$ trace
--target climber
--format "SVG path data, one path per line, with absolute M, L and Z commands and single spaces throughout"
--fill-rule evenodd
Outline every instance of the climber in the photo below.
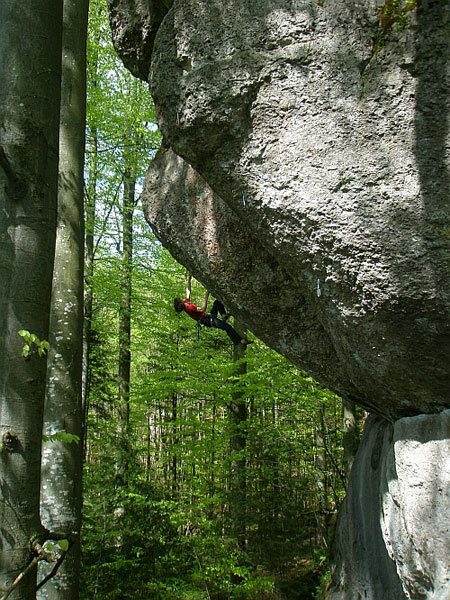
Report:
M 187 282 L 186 295 L 185 299 L 178 297 L 174 299 L 174 308 L 177 313 L 186 312 L 189 316 L 200 324 L 206 327 L 212 327 L 224 330 L 236 346 L 238 344 L 243 344 L 245 347 L 254 341 L 242 337 L 227 321 L 230 315 L 226 313 L 224 305 L 219 300 L 215 300 L 210 313 L 206 312 L 209 294 L 207 290 L 203 305 L 199 308 L 190 301 L 191 287 L 191 275 L 189 274 Z M 218 316 L 219 312 L 223 318 L 219 320 Z

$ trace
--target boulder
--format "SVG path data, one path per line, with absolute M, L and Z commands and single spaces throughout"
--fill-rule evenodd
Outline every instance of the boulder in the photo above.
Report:
M 129 69 L 131 73 L 142 80 L 147 81 L 149 74 L 152 52 L 156 34 L 165 16 L 173 3 L 173 0 L 108 0 L 109 15 L 114 45 L 117 49 L 125 66 Z
M 146 218 L 152 225 L 154 232 L 177 260 L 188 265 L 190 269 L 216 297 L 223 299 L 236 317 L 262 339 L 266 335 L 268 326 L 272 327 L 271 343 L 278 351 L 294 361 L 300 356 L 308 357 L 308 364 L 321 365 L 322 380 L 330 385 L 339 378 L 336 370 L 337 362 L 332 345 L 314 310 L 314 306 L 307 303 L 304 297 L 304 291 L 297 281 L 245 227 L 240 219 L 191 166 L 171 150 L 167 149 L 159 152 L 147 171 L 143 203 Z M 189 263 L 185 262 L 186 248 L 190 253 Z M 319 370 L 312 373 L 319 378 Z M 276 298 L 279 307 L 273 305 Z
M 449 94 L 444 76 L 447 68 L 449 24 L 442 2 L 423 2 L 421 11 L 406 10 L 391 23 L 381 19 L 384 2 L 330 0 L 326 2 L 303 0 L 224 0 L 219 3 L 196 0 L 175 1 L 159 27 L 154 44 L 149 78 L 168 155 L 151 164 L 143 197 L 149 221 L 163 241 L 171 238 L 171 251 L 259 337 L 329 387 L 390 420 L 413 414 L 438 412 L 449 405 L 450 300 L 448 202 L 449 175 L 445 154 Z M 189 170 L 214 197 L 207 220 L 208 236 L 219 219 L 216 254 L 227 254 L 220 267 L 209 256 L 198 228 L 205 213 L 198 197 L 183 190 L 183 174 Z M 191 221 L 197 221 L 197 236 L 187 236 L 182 223 L 171 215 L 189 210 Z M 164 178 L 168 162 L 179 171 L 175 187 L 153 185 Z M 143 35 L 123 34 L 121 39 L 134 39 L 138 49 Z M 228 252 L 230 236 L 245 243 Z M 224 213 L 231 229 L 227 234 Z
M 348 493 L 340 512 L 334 548 L 335 565 L 328 600 L 352 600 L 357 597 L 369 600 L 403 600 L 410 599 L 445 600 L 450 597 L 450 586 L 448 566 L 449 531 L 450 519 L 448 510 L 450 497 L 450 410 L 437 415 L 423 415 L 400 419 L 393 425 L 376 416 L 370 416 L 353 466 Z

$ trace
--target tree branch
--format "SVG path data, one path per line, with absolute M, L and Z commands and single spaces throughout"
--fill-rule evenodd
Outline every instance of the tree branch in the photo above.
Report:
M 14 590 L 19 584 L 34 567 L 36 567 L 39 561 L 44 560 L 47 562 L 54 562 L 56 559 L 53 554 L 46 551 L 39 543 L 35 542 L 31 545 L 35 554 L 35 555 L 27 566 L 18 576 L 0 599 L 1 600 L 6 600 Z
M 339 467 L 336 461 L 334 456 L 328 447 L 327 442 L 327 438 L 329 437 L 329 433 L 328 428 L 324 422 L 325 435 L 323 436 L 324 444 L 324 448 L 330 459 L 333 466 L 338 474 L 342 484 L 344 491 L 347 491 L 347 484 L 346 479 L 344 474 Z M 338 497 L 333 485 L 332 484 L 333 493 L 335 497 L 335 501 L 338 500 Z
M 68 553 L 74 544 L 76 539 L 72 536 L 68 538 L 69 546 L 67 550 L 63 552 L 61 556 L 60 556 L 51 572 L 37 585 L 36 591 L 42 587 L 51 579 L 55 576 L 59 569 L 61 565 L 64 561 Z M 67 539 L 67 537 L 63 538 L 58 539 Z M 57 539 L 56 537 L 51 539 Z
M 48 582 L 56 573 L 76 540 L 76 534 L 67 535 L 62 532 L 46 532 L 45 536 L 45 540 L 60 540 L 67 539 L 69 543 L 68 550 L 67 548 L 58 559 L 55 553 L 47 551 L 38 541 L 32 541 L 31 546 L 35 555 L 30 562 L 14 581 L 1 597 L 0 600 L 6 600 L 14 590 L 30 571 L 37 566 L 38 562 L 44 560 L 49 563 L 55 562 L 56 563 L 50 574 L 45 577 L 37 586 L 36 591 Z
M 18 179 L 17 175 L 15 174 L 7 157 L 4 149 L 1 145 L 0 148 L 0 165 L 3 169 L 9 180 L 15 183 Z
M 19 575 L 5 593 L 0 599 L 1 600 L 6 600 L 9 596 L 14 590 L 17 586 L 24 578 L 37 564 L 40 559 L 39 556 L 35 556 L 26 568 Z

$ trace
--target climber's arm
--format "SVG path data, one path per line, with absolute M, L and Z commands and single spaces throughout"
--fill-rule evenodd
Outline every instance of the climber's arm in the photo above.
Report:
M 186 293 L 186 297 L 189 301 L 190 300 L 191 294 L 191 277 L 192 277 L 190 273 L 187 273 Z
M 209 291 L 206 291 L 204 302 L 204 303 L 200 309 L 200 311 L 205 312 L 206 312 L 209 295 Z

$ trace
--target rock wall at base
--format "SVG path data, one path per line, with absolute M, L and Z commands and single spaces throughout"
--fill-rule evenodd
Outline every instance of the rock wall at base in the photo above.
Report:
M 332 585 L 328 599 L 333 600 L 352 600 L 359 598 L 370 600 L 445 600 L 450 597 L 449 565 L 450 527 L 450 410 L 438 415 L 423 415 L 400 419 L 392 425 L 380 417 L 370 416 L 366 423 L 364 435 L 352 470 L 348 492 L 339 516 L 334 549 L 335 566 Z

